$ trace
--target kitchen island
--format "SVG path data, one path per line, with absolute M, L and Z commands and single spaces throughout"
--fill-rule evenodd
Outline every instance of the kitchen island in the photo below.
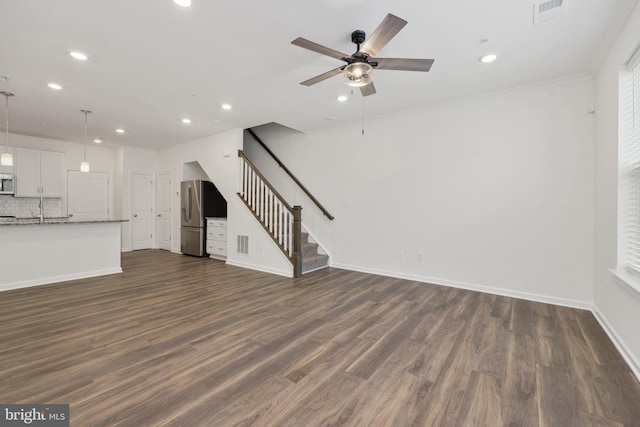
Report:
M 18 220 L 0 222 L 0 291 L 78 279 L 122 272 L 120 259 L 121 247 L 121 223 L 127 220 L 71 220 L 54 218 L 46 219 L 41 222 L 37 219 Z

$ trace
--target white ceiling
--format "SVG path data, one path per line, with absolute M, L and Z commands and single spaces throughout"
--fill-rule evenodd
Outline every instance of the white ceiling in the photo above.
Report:
M 10 81 L 0 83 L 0 90 L 16 93 L 10 101 L 10 131 L 17 133 L 78 142 L 83 142 L 84 118 L 80 110 L 89 108 L 89 136 L 109 137 L 108 144 L 163 148 L 234 128 L 246 128 L 274 121 L 302 132 L 362 119 L 363 101 L 358 89 L 344 104 L 336 101 L 338 94 L 351 94 L 340 75 L 307 88 L 298 83 L 343 64 L 339 61 L 289 44 L 299 36 L 349 54 L 356 50 L 349 37 L 356 28 L 371 33 L 388 12 L 408 20 L 408 25 L 379 53 L 380 57 L 435 58 L 430 73 L 378 70 L 373 73 L 377 94 L 364 98 L 364 111 L 369 121 L 377 116 L 581 73 L 593 74 L 637 0 L 565 0 L 567 14 L 533 26 L 534 0 L 366 0 L 316 0 L 228 1 L 194 0 L 192 8 L 184 9 L 167 0 L 0 0 L 0 75 L 10 76 Z M 73 48 L 86 52 L 90 60 L 81 63 L 68 55 Z M 499 59 L 488 66 L 477 59 L 487 52 L 497 52 Z M 55 92 L 46 86 L 51 80 L 62 84 L 63 90 Z M 224 101 L 234 105 L 230 112 L 219 108 Z M 193 119 L 189 126 L 180 122 L 183 116 Z M 127 132 L 120 136 L 113 131 L 122 126 Z

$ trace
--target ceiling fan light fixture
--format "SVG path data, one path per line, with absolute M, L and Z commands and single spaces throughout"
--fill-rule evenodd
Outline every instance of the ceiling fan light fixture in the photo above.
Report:
M 373 67 L 369 64 L 365 62 L 353 62 L 345 67 L 344 72 L 344 79 L 347 85 L 354 87 L 360 87 L 365 86 L 372 82 L 372 73 Z

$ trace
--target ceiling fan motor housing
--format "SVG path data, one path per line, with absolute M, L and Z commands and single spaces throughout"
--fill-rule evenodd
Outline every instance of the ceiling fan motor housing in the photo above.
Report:
M 358 51 L 359 49 L 359 45 L 360 45 L 365 41 L 366 35 L 364 31 L 360 30 L 356 30 L 351 34 L 351 38 L 352 42 L 358 45 Z

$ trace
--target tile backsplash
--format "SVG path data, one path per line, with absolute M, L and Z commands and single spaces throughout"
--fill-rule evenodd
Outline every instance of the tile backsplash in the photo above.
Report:
M 38 216 L 40 211 L 39 205 L 40 199 L 38 198 L 20 198 L 7 195 L 0 195 L 0 216 L 31 217 Z M 45 217 L 58 217 L 63 216 L 63 198 L 44 198 L 44 213 Z

